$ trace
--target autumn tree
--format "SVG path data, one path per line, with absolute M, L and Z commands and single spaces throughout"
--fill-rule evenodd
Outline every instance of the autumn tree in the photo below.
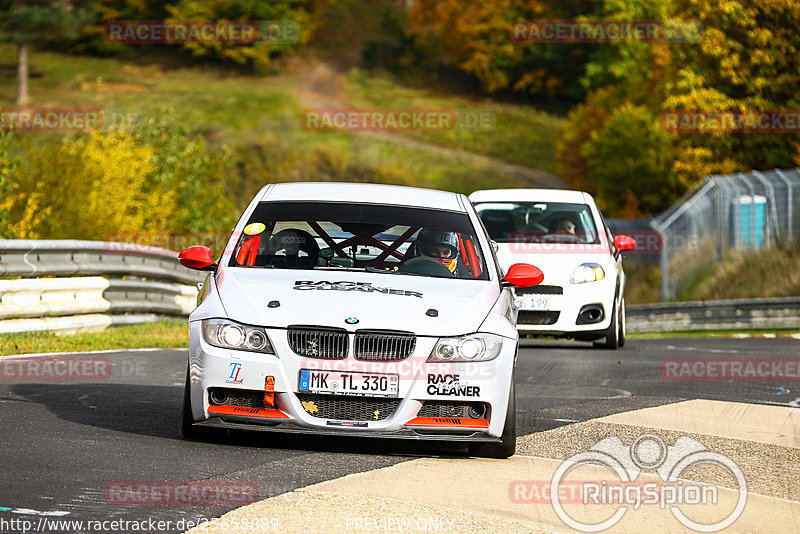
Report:
M 489 94 L 504 89 L 524 94 L 581 98 L 585 94 L 580 85 L 572 83 L 581 76 L 591 48 L 585 44 L 541 43 L 516 42 L 511 31 L 513 23 L 537 19 L 568 19 L 594 12 L 596 3 L 582 0 L 500 0 L 492 2 L 476 2 L 469 0 L 417 0 L 409 11 L 409 24 L 421 34 L 432 33 L 441 44 L 446 56 L 443 60 L 455 64 L 462 70 L 476 77 Z
M 88 11 L 75 8 L 73 2 L 66 0 L 0 0 L 0 41 L 17 44 L 17 105 L 25 105 L 29 100 L 29 48 L 33 44 L 77 37 L 81 24 L 88 20 Z

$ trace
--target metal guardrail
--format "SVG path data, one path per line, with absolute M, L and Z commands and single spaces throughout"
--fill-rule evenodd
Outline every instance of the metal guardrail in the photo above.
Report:
M 0 333 L 48 330 L 66 332 L 104 328 L 111 325 L 153 321 L 156 315 L 187 316 L 194 308 L 197 292 L 196 283 L 204 279 L 205 274 L 185 268 L 177 262 L 177 253 L 166 249 L 122 243 L 66 240 L 1 240 L 0 245 L 0 277 L 13 278 L 0 281 Z
M 23 277 L 15 279 L 0 280 L 0 333 L 46 330 L 67 332 L 89 329 L 101 329 L 112 325 L 154 321 L 158 315 L 187 316 L 194 308 L 197 292 L 196 283 L 204 279 L 205 273 L 193 271 L 178 264 L 176 252 L 159 248 L 116 243 L 67 240 L 47 241 L 25 240 L 0 240 L 0 277 Z M 627 306 L 628 330 L 633 333 L 645 332 L 692 331 L 722 329 L 800 328 L 800 297 L 669 303 Z
M 71 240 L 1 240 L 0 245 L 0 277 L 20 276 L 24 277 L 108 275 L 128 276 L 190 284 L 194 284 L 204 278 L 203 274 L 186 268 L 178 264 L 176 252 L 160 248 L 125 243 Z
M 765 329 L 800 328 L 800 297 L 785 297 L 781 298 L 681 302 L 628 306 L 626 314 L 628 332 L 635 333 L 683 331 Z

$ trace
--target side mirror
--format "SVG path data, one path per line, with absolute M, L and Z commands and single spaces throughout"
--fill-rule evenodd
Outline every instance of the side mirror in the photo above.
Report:
M 211 249 L 205 246 L 190 246 L 179 253 L 178 260 L 180 264 L 191 269 L 205 271 L 213 271 L 217 266 L 213 259 L 213 255 Z
M 636 241 L 631 237 L 624 235 L 619 235 L 614 238 L 613 243 L 615 248 L 619 251 L 630 250 L 636 248 Z
M 510 266 L 507 273 L 503 278 L 504 282 L 518 288 L 524 288 L 540 284 L 544 278 L 542 271 L 537 267 L 523 263 L 517 263 Z

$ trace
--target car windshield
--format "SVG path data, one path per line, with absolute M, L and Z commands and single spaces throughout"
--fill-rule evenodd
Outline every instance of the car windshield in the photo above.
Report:
M 489 280 L 484 259 L 472 223 L 466 214 L 439 210 L 380 205 L 314 202 L 262 202 L 256 208 L 239 236 L 229 265 L 235 267 L 294 269 L 303 270 L 359 270 L 389 274 L 403 274 L 449 278 Z
M 523 242 L 530 243 L 564 243 L 600 244 L 599 238 L 589 206 L 581 203 L 539 202 L 482 202 L 474 205 L 491 239 L 499 243 Z

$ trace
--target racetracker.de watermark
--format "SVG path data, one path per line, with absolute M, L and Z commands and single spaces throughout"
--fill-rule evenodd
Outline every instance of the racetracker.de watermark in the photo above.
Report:
M 27 357 L 0 357 L 0 382 L 25 381 L 102 381 L 110 379 L 112 375 L 112 363 L 108 357 L 100 356 L 55 356 Z
M 122 505 L 169 505 L 173 506 L 196 505 L 245 505 L 259 500 L 259 493 L 258 486 L 251 482 L 221 482 L 211 481 L 171 482 L 149 481 L 120 481 L 107 483 L 104 488 L 104 499 L 107 504 Z
M 330 109 L 310 109 L 305 111 L 302 118 L 302 127 L 307 130 L 332 131 L 338 130 L 347 131 L 406 131 L 410 130 L 431 131 L 474 130 L 493 130 L 497 121 L 493 111 L 441 109 L 389 109 L 385 108 L 365 109 L 346 109 L 332 108 Z
M 660 112 L 660 124 L 663 130 L 673 133 L 800 133 L 800 110 L 672 110 Z
M 697 21 L 671 20 L 619 20 L 609 19 L 587 20 L 555 19 L 539 19 L 513 22 L 509 28 L 509 36 L 512 41 L 520 43 L 613 43 L 636 42 L 660 42 L 691 43 L 698 42 L 702 35 L 702 27 Z
M 105 40 L 110 43 L 131 45 L 142 44 L 178 45 L 186 43 L 241 45 L 250 45 L 259 43 L 282 44 L 292 44 L 299 41 L 300 32 L 299 25 L 292 21 L 245 21 L 179 20 L 120 20 L 106 22 L 104 26 Z
M 70 108 L 55 108 L 51 109 L 41 108 L 39 109 L 5 109 L 0 112 L 0 129 L 7 131 L 27 132 L 34 131 L 68 132 L 81 131 L 92 131 L 99 130 L 103 124 L 103 112 L 98 109 Z
M 738 358 L 665 358 L 660 361 L 660 374 L 662 379 L 668 381 L 727 381 L 731 380 L 750 381 L 771 381 L 800 380 L 800 360 L 792 358 L 753 358 L 742 357 Z
M 107 252 L 116 253 L 124 253 L 147 252 L 153 247 L 159 248 L 171 251 L 180 251 L 188 247 L 199 245 L 206 246 L 216 253 L 222 252 L 231 236 L 231 233 L 217 232 L 195 232 L 181 233 L 159 232 L 132 232 L 130 233 L 109 233 L 104 238 L 104 248 Z

